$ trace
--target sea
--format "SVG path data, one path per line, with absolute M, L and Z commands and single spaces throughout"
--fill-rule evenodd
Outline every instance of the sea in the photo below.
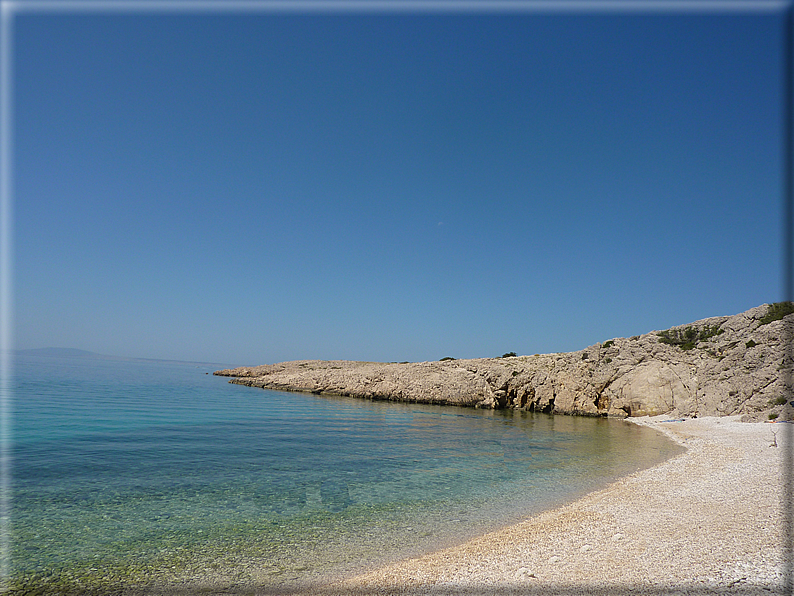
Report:
M 12 453 L 9 592 L 23 594 L 175 593 L 180 590 L 277 591 L 322 584 L 393 561 L 453 545 L 570 501 L 621 476 L 652 466 L 682 451 L 656 431 L 618 420 L 377 401 L 266 390 L 236 385 L 211 373 L 229 365 L 22 352 L 14 357 L 10 448 Z

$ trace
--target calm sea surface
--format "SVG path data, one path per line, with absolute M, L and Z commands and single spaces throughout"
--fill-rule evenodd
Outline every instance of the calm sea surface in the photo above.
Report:
M 15 358 L 13 440 L 12 591 L 81 592 L 94 588 L 149 586 L 154 591 L 176 586 L 287 587 L 325 579 L 397 558 L 449 545 L 571 499 L 617 477 L 668 458 L 681 450 L 657 433 L 621 421 L 358 400 L 269 391 L 234 385 L 210 373 L 221 365 L 22 355 Z

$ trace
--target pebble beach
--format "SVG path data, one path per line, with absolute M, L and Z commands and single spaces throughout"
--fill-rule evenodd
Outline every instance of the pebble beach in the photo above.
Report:
M 468 541 L 460 545 L 389 565 L 320 589 L 327 593 L 369 594 L 783 594 L 786 575 L 784 551 L 785 536 L 784 495 L 787 479 L 783 469 L 794 428 L 791 424 L 743 423 L 736 417 L 713 417 L 677 420 L 664 416 L 633 418 L 634 423 L 657 429 L 687 448 L 685 452 L 654 467 L 638 471 L 571 503 Z

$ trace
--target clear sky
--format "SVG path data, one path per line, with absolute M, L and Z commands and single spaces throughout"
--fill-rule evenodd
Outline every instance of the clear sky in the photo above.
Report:
M 781 14 L 773 12 L 461 12 L 453 2 L 447 12 L 362 11 L 125 13 L 19 12 L 14 20 L 14 347 L 70 347 L 123 356 L 208 361 L 244 365 L 304 358 L 415 361 L 577 350 L 610 338 L 644 333 L 782 300 Z

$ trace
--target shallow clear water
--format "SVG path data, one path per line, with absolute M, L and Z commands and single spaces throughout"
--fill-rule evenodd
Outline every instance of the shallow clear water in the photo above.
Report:
M 517 520 L 598 487 L 613 478 L 668 458 L 681 449 L 654 432 L 621 421 L 370 401 L 261 390 L 232 384 L 210 373 L 221 365 L 22 355 L 15 363 L 12 536 L 12 588 L 79 592 L 87 587 L 161 585 L 289 586 L 343 574 L 370 565 L 448 545 Z

